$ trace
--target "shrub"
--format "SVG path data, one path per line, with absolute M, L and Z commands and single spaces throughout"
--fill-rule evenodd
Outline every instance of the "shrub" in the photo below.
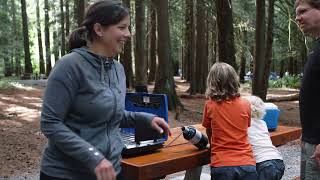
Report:
M 300 80 L 301 82 L 301 77 L 297 75 L 292 75 L 294 76 L 285 76 L 282 78 L 281 78 L 274 80 L 269 80 L 269 87 L 272 88 L 280 88 L 284 87 L 289 88 L 300 88 L 301 83 Z

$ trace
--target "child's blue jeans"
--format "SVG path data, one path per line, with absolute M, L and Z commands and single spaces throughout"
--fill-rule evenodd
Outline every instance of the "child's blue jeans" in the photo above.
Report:
M 256 166 L 226 166 L 224 167 L 211 167 L 211 180 L 257 180 L 258 177 L 256 169 Z
M 261 180 L 280 180 L 284 174 L 285 166 L 283 161 L 279 159 L 272 159 L 274 160 L 269 160 L 261 162 L 256 164 L 256 167 L 258 175 L 258 179 Z

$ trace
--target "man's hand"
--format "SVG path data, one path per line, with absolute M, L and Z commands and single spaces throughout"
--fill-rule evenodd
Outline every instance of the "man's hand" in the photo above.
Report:
M 318 167 L 320 167 L 320 144 L 318 144 L 315 149 L 314 154 L 310 157 L 314 159 L 315 159 L 315 160 L 317 163 Z
M 116 180 L 116 174 L 114 169 L 112 165 L 109 160 L 103 159 L 97 166 L 95 169 L 95 173 L 97 178 L 97 180 Z
M 156 130 L 161 134 L 165 133 L 164 132 L 168 135 L 171 136 L 171 132 L 168 125 L 163 118 L 158 117 L 154 117 L 151 122 L 151 127 Z

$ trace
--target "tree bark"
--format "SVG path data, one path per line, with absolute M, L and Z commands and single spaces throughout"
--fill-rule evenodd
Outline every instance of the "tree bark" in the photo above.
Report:
M 126 76 L 126 86 L 129 88 L 133 88 L 134 86 L 133 65 L 132 67 L 132 41 L 130 40 L 125 44 L 123 53 L 121 55 L 121 59 L 123 63 L 124 68 Z M 128 8 L 130 9 L 130 0 L 123 0 L 124 5 Z M 131 28 L 131 27 L 132 26 L 128 27 Z
M 85 9 L 85 1 L 83 0 L 75 0 L 74 3 L 74 18 L 76 21 L 76 26 L 79 27 L 80 27 L 83 21 Z
M 69 0 L 66 0 L 65 3 L 65 21 L 66 25 L 65 30 L 66 37 L 68 37 L 70 33 L 70 17 L 69 4 Z
M 60 29 L 61 37 L 61 55 L 62 57 L 65 53 L 66 49 L 65 46 L 66 48 L 65 43 L 65 23 L 64 8 L 63 9 L 64 5 L 64 1 L 62 0 L 60 0 L 60 23 L 61 31 Z
M 29 42 L 28 25 L 28 20 L 26 8 L 26 2 L 25 0 L 21 0 L 22 19 L 23 29 L 24 48 L 25 60 L 25 65 L 24 72 L 30 74 L 33 72 L 30 55 L 30 51 L 29 47 L 30 43 Z
M 244 48 L 241 52 L 241 57 L 239 76 L 240 82 L 243 83 L 245 82 L 244 77 L 246 73 L 245 70 L 246 72 L 246 54 L 245 54 L 246 52 Z M 243 38 L 241 38 L 244 44 L 244 46 L 247 46 L 247 32 L 248 31 L 244 30 L 240 32 L 242 37 Z
M 237 71 L 237 68 L 235 58 L 234 36 L 233 31 L 234 33 L 233 26 L 232 3 L 231 0 L 216 0 L 217 19 L 218 31 L 218 50 L 219 62 L 224 62 L 229 64 L 235 68 Z
M 135 84 L 138 85 L 147 85 L 147 72 L 145 54 L 145 40 L 144 38 L 146 34 L 145 33 L 145 25 L 144 27 L 145 19 L 145 15 L 144 10 L 145 12 L 144 0 L 136 0 L 135 3 L 135 8 L 136 16 L 135 14 L 136 20 L 136 31 L 135 52 Z
M 206 43 L 207 39 L 206 30 L 206 10 L 205 5 L 203 0 L 197 0 L 197 7 L 196 18 L 197 16 L 196 25 L 197 36 L 196 45 L 196 62 L 198 63 L 195 63 L 196 67 L 196 71 L 195 73 L 197 81 L 196 82 L 196 92 L 199 93 L 204 94 L 206 86 L 206 80 L 208 68 L 208 60 L 207 51 L 206 49 L 208 48 Z
M 173 77 L 173 63 L 170 57 L 170 40 L 169 25 L 168 4 L 168 0 L 153 0 L 157 11 L 157 15 L 158 39 L 157 38 L 158 49 L 159 65 L 157 69 L 157 72 L 155 84 L 154 93 L 163 93 L 167 95 L 168 101 L 168 108 L 171 110 L 175 110 L 178 106 L 182 106 L 179 98 L 176 93 L 175 89 L 175 85 Z
M 193 0 L 189 0 L 188 3 L 186 0 L 187 8 L 186 7 L 188 16 L 187 18 L 188 23 L 186 23 L 187 28 L 186 33 L 186 41 L 190 41 L 186 43 L 186 51 L 185 55 L 188 71 L 187 80 L 191 81 L 190 82 L 190 87 L 188 91 L 189 91 L 190 95 L 192 95 L 196 94 L 196 74 L 195 70 L 196 66 L 195 67 L 196 49 L 196 20 L 194 14 L 194 9 L 195 5 Z
M 40 15 L 40 11 L 39 0 L 37 0 L 36 10 L 37 22 L 37 31 L 38 39 L 39 55 L 39 66 L 40 72 L 38 73 L 42 74 L 45 74 L 45 70 L 44 59 L 43 53 L 42 38 L 41 30 Z
M 265 31 L 266 27 L 265 20 L 265 0 L 256 0 L 256 21 L 255 46 L 254 68 L 253 71 L 252 92 L 252 94 L 257 96 L 265 100 L 266 97 L 264 93 L 264 80 L 265 58 L 265 46 L 266 42 L 265 37 Z
M 155 9 L 153 4 L 151 2 L 150 4 L 150 27 L 151 25 L 149 36 L 150 42 L 150 46 L 149 51 L 150 51 L 149 55 L 150 63 L 150 70 L 148 78 L 148 82 L 152 82 L 155 81 L 156 72 L 157 64 L 157 58 L 156 54 L 157 50 L 156 43 L 157 43 L 156 38 L 156 32 L 157 34 L 156 25 L 157 25 L 156 18 L 156 9 Z
M 11 4 L 12 20 L 12 29 L 13 27 L 12 35 L 14 43 L 13 44 L 14 47 L 18 47 L 18 35 L 17 26 L 16 11 L 16 7 L 15 0 L 11 0 Z M 20 76 L 21 74 L 21 68 L 20 59 L 18 55 L 18 50 L 14 48 L 13 49 L 13 54 L 15 61 L 15 72 L 16 76 Z
M 187 78 L 187 81 L 190 81 L 190 76 L 191 72 L 190 67 L 190 63 L 192 60 L 192 55 L 191 57 L 192 50 L 193 36 L 192 32 L 193 22 L 193 0 L 185 0 L 186 7 L 185 10 L 185 30 L 184 39 L 185 43 L 184 52 L 184 64 L 183 75 L 186 80 Z
M 55 64 L 60 58 L 59 47 L 62 47 L 60 46 L 61 44 L 61 36 L 59 39 L 59 30 L 60 30 L 59 26 L 55 26 L 54 25 L 53 32 L 53 43 L 52 52 L 54 56 Z M 57 9 L 53 8 L 53 12 L 52 12 L 54 15 L 54 20 L 53 24 L 57 24 L 59 25 L 59 18 L 58 14 Z
M 7 32 L 2 32 L 3 29 L 1 29 L 0 37 L 1 39 L 1 48 L 0 52 L 1 56 L 1 61 L 3 58 L 4 64 L 4 76 L 7 77 L 12 76 L 13 71 L 12 67 L 12 63 L 13 55 L 12 55 L 10 50 L 11 50 L 9 39 L 9 31 Z M 2 26 L 6 26 L 9 25 L 10 21 L 8 7 L 8 1 L 6 0 L 4 0 L 0 2 L 0 7 L 2 11 L 1 14 Z M 5 28 L 8 29 L 10 28 Z
M 274 0 L 269 0 L 268 13 L 268 21 L 267 30 L 266 47 L 265 62 L 264 75 L 263 82 L 262 99 L 265 99 L 267 95 L 268 84 L 270 72 L 270 67 L 272 59 L 272 53 L 273 35 L 273 28 L 274 20 L 273 22 L 274 14 Z
M 50 73 L 52 68 L 51 63 L 51 59 L 50 42 L 50 35 L 49 28 L 50 30 L 49 14 L 50 8 L 49 10 L 49 5 L 48 0 L 44 0 L 45 9 L 44 7 L 45 15 L 45 41 L 46 57 L 46 74 L 48 77 Z

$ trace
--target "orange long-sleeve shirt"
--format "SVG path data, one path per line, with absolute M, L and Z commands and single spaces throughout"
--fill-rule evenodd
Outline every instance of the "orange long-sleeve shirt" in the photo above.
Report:
M 249 102 L 242 98 L 238 97 L 233 99 L 222 101 L 220 104 L 212 100 L 208 100 L 205 105 L 204 109 L 202 125 L 206 128 L 211 130 L 211 164 L 209 164 L 213 167 L 232 166 L 249 165 L 255 165 L 255 161 L 253 155 L 252 149 L 250 144 L 248 138 L 247 130 L 250 125 L 250 119 L 251 111 Z

